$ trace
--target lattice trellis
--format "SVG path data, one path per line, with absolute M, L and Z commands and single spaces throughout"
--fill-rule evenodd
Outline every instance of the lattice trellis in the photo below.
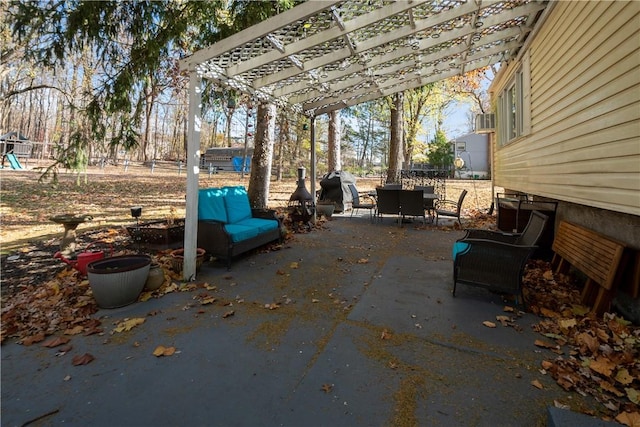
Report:
M 488 66 L 509 61 L 515 57 L 547 5 L 547 1 L 519 0 L 502 1 L 498 0 L 416 0 L 410 1 L 368 0 L 310 0 L 181 60 L 181 68 L 199 73 L 203 78 L 214 80 L 218 85 L 231 88 L 300 112 L 309 116 L 315 116 Z

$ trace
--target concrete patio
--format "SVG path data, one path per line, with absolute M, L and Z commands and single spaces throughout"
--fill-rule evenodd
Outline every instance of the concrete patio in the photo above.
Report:
M 102 319 L 104 335 L 73 336 L 71 352 L 56 358 L 57 350 L 36 345 L 25 347 L 11 342 L 2 346 L 2 425 L 153 426 L 539 426 L 547 425 L 548 409 L 556 400 L 575 408 L 596 405 L 574 393 L 566 393 L 549 377 L 540 372 L 540 362 L 555 355 L 534 345 L 537 335 L 530 327 L 538 318 L 527 313 L 516 319 L 517 328 L 502 326 L 495 316 L 505 315 L 503 299 L 483 290 L 459 286 L 455 299 L 451 294 L 451 244 L 462 232 L 437 230 L 417 222 L 399 227 L 390 217 L 371 225 L 365 211 L 361 217 L 336 216 L 319 230 L 297 236 L 280 251 L 253 253 L 234 261 L 231 272 L 216 264 L 202 266 L 196 283 L 206 282 L 217 289 L 174 293 L 118 309 L 102 310 L 94 316 Z M 144 316 L 145 322 L 129 331 L 111 334 L 117 321 Z M 158 345 L 176 347 L 176 355 L 156 358 L 152 353 Z M 72 356 L 90 353 L 96 360 L 84 366 L 72 366 Z M 200 305 L 205 295 L 217 298 L 212 304 Z M 484 320 L 497 323 L 496 329 L 483 326 Z M 534 379 L 544 388 L 533 387 Z

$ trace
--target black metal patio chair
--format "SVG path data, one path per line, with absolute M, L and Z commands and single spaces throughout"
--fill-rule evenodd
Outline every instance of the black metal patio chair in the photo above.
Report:
M 456 202 L 448 200 L 438 200 L 435 211 L 436 215 L 436 225 L 438 225 L 438 221 L 440 217 L 451 217 L 456 218 L 459 224 L 462 225 L 460 220 L 461 210 L 462 205 L 465 198 L 467 194 L 467 190 L 463 190 L 459 197 L 458 201 Z M 455 210 L 451 210 L 449 207 L 455 207 Z
M 360 194 L 354 184 L 347 184 L 350 190 L 352 195 L 352 207 L 351 216 L 353 216 L 354 212 L 359 209 L 368 209 L 370 213 L 370 219 L 373 223 L 373 213 L 376 207 L 375 201 L 372 197 L 365 193 Z M 372 203 L 362 203 L 360 199 L 361 196 L 370 199 Z

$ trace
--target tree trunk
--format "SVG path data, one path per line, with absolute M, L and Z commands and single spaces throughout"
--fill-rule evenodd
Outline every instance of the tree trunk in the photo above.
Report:
M 275 131 L 276 109 L 275 104 L 266 104 L 260 103 L 257 108 L 256 125 L 256 129 L 254 143 L 254 152 L 251 165 L 251 172 L 248 189 L 248 195 L 252 208 L 267 208 L 268 202 L 272 160 L 273 156 L 275 141 Z
M 387 183 L 398 182 L 400 177 L 401 161 L 401 154 L 403 131 L 403 96 L 402 92 L 397 92 L 393 98 L 393 105 L 391 109 L 391 128 L 389 154 L 389 166 L 386 181 Z
M 342 170 L 341 159 L 341 151 L 340 147 L 341 141 L 341 121 L 339 111 L 334 110 L 329 115 L 328 149 L 328 172 Z

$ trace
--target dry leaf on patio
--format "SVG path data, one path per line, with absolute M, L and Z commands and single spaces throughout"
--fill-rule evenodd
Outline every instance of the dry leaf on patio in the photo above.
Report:
M 65 330 L 64 333 L 66 335 L 77 335 L 82 333 L 84 329 L 83 326 L 79 325 L 76 326 Z
M 71 340 L 67 337 L 55 337 L 48 340 L 41 345 L 49 348 L 53 348 L 67 343 Z
M 367 264 L 369 261 L 369 259 L 365 258 L 361 258 L 356 262 L 359 264 Z
M 558 345 L 541 340 L 536 339 L 534 343 L 537 347 L 552 349 L 556 349 L 558 347 L 556 346 Z
M 487 327 L 490 328 L 496 328 L 497 325 L 494 323 L 490 321 L 484 321 L 482 324 Z
M 78 355 L 73 357 L 72 362 L 73 366 L 85 365 L 91 362 L 95 359 L 91 354 L 87 353 L 86 353 L 82 355 Z
M 535 387 L 539 389 L 543 389 L 544 388 L 542 384 L 537 380 L 533 380 L 532 382 L 531 380 L 531 384 Z
M 392 338 L 392 334 L 385 329 L 384 329 L 381 334 L 381 339 L 384 340 L 390 340 Z
M 25 338 L 24 338 L 21 343 L 26 346 L 29 346 L 35 343 L 41 342 L 45 339 L 45 335 L 44 332 L 40 332 L 36 334 Z
M 135 327 L 145 322 L 145 318 L 133 318 L 129 319 L 126 319 L 118 324 L 111 333 L 121 333 L 119 332 L 129 331 Z
M 326 393 L 328 393 L 332 391 L 333 385 L 331 384 L 323 384 L 321 388 L 321 390 L 325 392 Z
M 509 325 L 512 321 L 512 320 L 509 316 L 499 315 L 497 317 L 496 315 L 496 320 L 500 322 L 503 326 L 509 326 Z
M 272 310 L 276 309 L 280 307 L 280 305 L 276 303 L 268 303 L 263 306 L 267 309 Z
M 214 303 L 216 300 L 216 298 L 212 296 L 210 296 L 205 298 L 204 298 L 200 300 L 201 305 L 205 305 Z
M 227 318 L 234 315 L 235 313 L 235 311 L 231 310 L 226 312 L 222 315 L 222 318 Z
M 616 366 L 616 364 L 608 359 L 600 357 L 595 360 L 591 360 L 589 363 L 589 368 L 594 371 L 605 376 L 610 377 L 612 373 Z
M 626 368 L 625 368 L 618 370 L 618 371 L 615 377 L 615 380 L 624 385 L 626 385 L 631 384 L 634 380 L 635 379 L 631 376 Z
M 623 412 L 614 417 L 616 421 L 624 425 L 631 427 L 636 427 L 640 426 L 640 412 Z
M 629 400 L 635 404 L 638 405 L 640 404 L 640 391 L 637 390 L 633 388 L 625 388 L 625 391 Z
M 568 329 L 575 327 L 577 324 L 577 322 L 575 318 L 570 318 L 572 319 L 559 319 L 558 324 L 561 328 Z
M 155 350 L 153 351 L 153 355 L 157 357 L 166 356 L 170 356 L 176 353 L 176 351 L 175 347 L 165 347 L 161 345 L 157 346 Z
M 299 266 L 298 262 L 291 262 L 289 267 L 292 269 L 298 269 L 299 267 Z
M 621 397 L 625 395 L 625 393 L 624 393 L 619 390 L 613 385 L 610 383 L 606 381 L 603 380 L 599 382 L 599 384 L 602 389 L 607 391 L 619 397 Z

